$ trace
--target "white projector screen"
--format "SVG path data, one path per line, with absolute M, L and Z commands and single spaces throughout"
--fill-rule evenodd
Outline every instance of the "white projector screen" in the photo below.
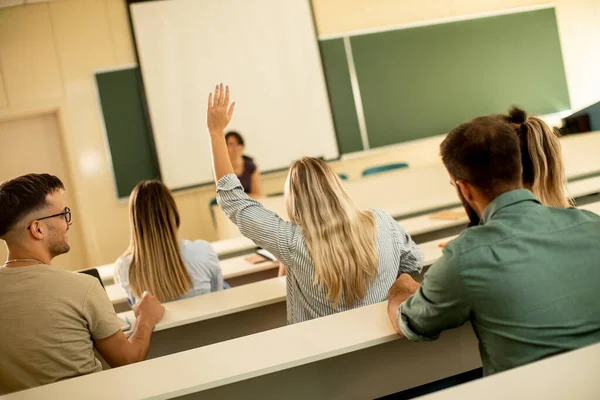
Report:
M 165 0 L 130 4 L 134 31 L 162 178 L 168 187 L 175 189 L 211 182 L 213 178 L 206 121 L 207 96 L 217 83 L 230 84 L 236 107 L 234 118 L 229 128 L 240 132 L 246 140 L 246 154 L 254 158 L 262 172 L 285 168 L 294 160 L 303 156 L 312 156 L 333 159 L 339 156 L 334 127 L 308 0 Z

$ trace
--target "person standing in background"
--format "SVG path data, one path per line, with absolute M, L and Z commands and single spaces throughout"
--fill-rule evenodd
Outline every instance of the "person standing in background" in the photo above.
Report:
M 253 159 L 243 154 L 245 146 L 244 138 L 237 131 L 230 131 L 225 135 L 229 155 L 234 171 L 243 186 L 245 193 L 254 198 L 257 198 L 261 196 L 260 180 L 260 173 Z

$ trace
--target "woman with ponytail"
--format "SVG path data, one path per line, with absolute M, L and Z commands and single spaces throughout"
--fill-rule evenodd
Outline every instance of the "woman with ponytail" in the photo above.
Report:
M 513 127 L 520 141 L 521 154 L 523 170 L 523 186 L 532 191 L 541 203 L 547 206 L 562 208 L 567 208 L 574 205 L 573 200 L 567 196 L 565 185 L 566 180 L 562 158 L 562 154 L 558 131 L 550 127 L 541 119 L 537 117 L 528 117 L 525 111 L 517 107 L 513 106 L 507 115 L 499 114 L 495 116 Z M 479 218 L 475 212 L 465 205 L 470 221 L 469 227 L 479 225 Z
M 497 116 L 512 125 L 520 139 L 523 170 L 523 183 L 525 187 L 531 190 L 534 194 L 544 205 L 561 208 L 566 208 L 573 205 L 573 201 L 567 195 L 565 187 L 566 180 L 562 158 L 561 146 L 558 131 L 550 127 L 541 119 L 537 117 L 528 117 L 525 111 L 516 107 L 512 107 L 508 115 Z

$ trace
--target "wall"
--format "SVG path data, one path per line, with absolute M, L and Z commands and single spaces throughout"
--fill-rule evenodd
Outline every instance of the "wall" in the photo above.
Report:
M 459 16 L 536 5 L 549 4 L 548 0 L 430 0 L 426 1 L 412 0 L 397 1 L 393 0 L 313 0 L 316 22 L 320 36 L 327 35 L 337 35 L 349 32 Z M 597 101 L 600 97 L 600 40 L 600 0 L 557 0 L 552 2 L 556 6 L 559 29 L 572 108 L 576 110 Z
M 56 113 L 67 156 L 66 164 L 70 172 L 73 192 L 80 212 L 78 221 L 83 227 L 88 266 L 111 262 L 122 253 L 128 242 L 127 203 L 116 199 L 112 175 L 93 76 L 94 71 L 134 63 L 135 59 L 128 23 L 125 0 L 58 0 L 50 3 L 33 4 L 0 10 L 0 120 L 7 120 L 45 113 Z M 457 1 L 379 0 L 313 0 L 315 15 L 320 34 L 333 34 L 362 29 L 540 3 L 532 0 Z M 576 109 L 600 98 L 600 80 L 597 76 L 600 66 L 600 53 L 596 39 L 600 36 L 600 0 L 557 0 L 559 24 L 572 106 Z M 205 187 L 175 194 L 182 217 L 181 237 L 214 240 L 216 236 L 207 206 L 214 195 L 214 187 Z M 367 158 L 347 157 L 335 164 L 336 170 L 356 176 L 369 164 L 407 159 L 413 166 L 436 160 L 438 137 L 432 140 L 372 153 Z M 281 192 L 284 172 L 265 177 L 263 185 L 266 192 Z M 11 157 L 21 157 L 4 148 L 1 163 L 11 163 Z
M 21 156 L 11 160 L 8 165 L 4 165 L 0 170 L 0 181 L 8 180 L 16 176 L 34 172 L 39 173 L 48 173 L 60 176 L 66 187 L 72 187 L 70 175 L 65 164 L 64 145 L 59 135 L 56 115 L 47 114 L 39 116 L 0 122 L 0 149 L 8 149 Z M 82 233 L 83 225 L 76 223 L 70 226 L 68 233 L 70 241 L 71 249 L 68 253 L 60 256 L 56 260 L 57 264 L 67 269 L 79 269 L 86 261 L 86 251 Z M 79 208 L 71 191 L 66 191 L 65 196 L 65 204 L 71 208 L 73 221 L 77 221 L 79 217 Z M 5 260 L 7 256 L 5 247 L 0 245 L 0 260 Z

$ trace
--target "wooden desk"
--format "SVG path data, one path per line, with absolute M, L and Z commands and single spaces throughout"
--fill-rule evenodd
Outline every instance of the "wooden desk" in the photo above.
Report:
M 477 400 L 481 399 L 492 400 L 521 399 L 600 399 L 600 381 L 597 374 L 600 369 L 600 343 L 556 356 L 462 385 L 419 398 L 423 400 Z
M 252 240 L 241 236 L 233 238 L 211 242 L 211 245 L 215 251 L 221 261 L 230 258 L 245 254 L 250 250 L 254 249 L 257 247 Z
M 165 314 L 153 333 L 152 343 L 147 358 L 153 358 L 191 349 L 281 327 L 286 325 L 286 277 L 265 280 L 230 289 L 176 301 L 165 303 Z M 119 313 L 120 318 L 129 320 L 133 326 L 135 322 L 133 311 Z
M 598 149 L 600 149 L 600 132 L 594 132 L 563 136 L 561 142 L 563 161 L 567 178 L 571 179 L 577 177 L 597 173 L 600 169 L 600 158 L 598 155 Z
M 167 312 L 155 331 L 162 331 L 185 326 L 185 329 L 175 329 L 171 332 L 155 336 L 149 357 L 160 356 L 194 348 L 253 333 L 285 325 L 285 301 L 286 295 L 285 278 L 274 278 L 250 284 L 224 291 L 164 304 Z M 420 245 L 425 255 L 424 270 L 443 255 L 439 243 L 453 240 L 454 236 L 441 239 Z M 580 207 L 600 214 L 600 202 Z M 121 319 L 126 317 L 134 323 L 133 312 L 120 313 Z M 229 315 L 232 318 L 222 318 Z
M 461 206 L 455 191 L 449 184 L 449 179 L 445 168 L 441 164 L 427 167 L 393 171 L 355 181 L 345 182 L 344 186 L 355 202 L 363 209 L 374 208 L 381 209 L 397 219 L 421 213 Z M 568 192 L 573 197 L 579 197 L 600 191 L 600 177 L 593 177 L 568 183 Z M 218 237 L 222 239 L 239 237 L 241 235 L 237 227 L 229 220 L 218 206 L 213 206 L 217 228 Z M 573 162 L 571 169 L 573 173 L 568 174 L 569 179 L 600 171 L 600 157 L 594 155 L 599 161 L 595 162 Z M 265 198 L 259 200 L 266 208 L 273 211 L 285 219 L 287 214 L 282 196 Z M 583 146 L 581 141 L 574 140 L 570 142 L 578 145 L 569 147 L 574 151 Z M 592 138 L 600 140 L 600 132 L 592 134 Z M 418 235 L 407 229 L 411 235 Z M 411 192 L 406 192 L 409 187 Z M 600 147 L 599 142 L 596 149 Z
M 440 164 L 426 167 L 388 172 L 355 181 L 344 182 L 344 186 L 349 194 L 359 207 L 365 209 L 374 208 L 381 209 L 396 218 L 404 216 L 409 217 L 413 214 L 436 210 L 460 205 L 455 190 L 449 185 L 448 175 L 444 167 Z M 218 206 L 213 206 L 218 236 L 221 240 L 240 236 L 238 228 L 229 220 Z M 263 198 L 259 200 L 263 205 L 286 220 L 287 216 L 283 196 Z
M 200 348 L 24 391 L 5 398 L 32 399 L 48 399 L 85 398 L 90 400 L 111 398 L 162 399 L 194 394 L 191 398 L 234 398 L 247 397 L 250 392 L 254 398 L 318 399 L 375 398 L 473 369 L 481 366 L 476 339 L 469 325 L 444 333 L 438 341 L 427 343 L 413 343 L 396 335 L 391 326 L 386 311 L 386 302 L 373 305 Z
M 595 202 L 597 203 L 592 203 L 584 205 L 579 207 L 580 209 L 590 211 L 598 215 L 600 215 L 600 202 Z
M 600 176 L 595 176 L 597 177 L 588 178 L 575 181 L 568 183 L 567 187 L 567 191 L 570 196 L 574 198 L 577 198 L 586 196 L 600 192 Z
M 231 279 L 235 287 L 236 286 L 272 277 L 276 274 L 277 263 L 268 262 L 255 265 L 250 264 L 243 260 L 246 256 L 239 256 L 221 262 L 225 279 Z M 447 221 L 441 220 L 433 220 L 428 216 L 419 216 L 398 222 L 408 231 L 422 233 L 428 229 L 452 227 L 458 224 L 466 225 L 467 221 L 465 217 L 460 219 Z M 600 188 L 600 176 L 569 183 L 570 194 L 576 198 L 598 192 Z M 427 258 L 425 265 L 430 265 L 433 261 L 441 256 L 441 250 L 437 245 L 447 239 L 438 239 L 419 244 Z M 118 305 L 119 312 L 128 310 L 127 299 L 124 291 L 115 285 L 106 285 L 107 292 L 114 304 Z M 579 207 L 600 214 L 600 202 L 585 205 Z
M 271 271 L 275 266 L 260 268 L 249 268 L 247 263 L 238 263 L 240 256 L 248 254 L 258 247 L 250 239 L 241 236 L 214 242 L 211 243 L 221 260 L 233 260 L 220 262 L 227 265 L 223 270 L 225 279 L 231 279 L 230 285 L 235 286 L 273 277 L 275 272 Z M 451 220 L 440 220 L 431 218 L 435 213 L 398 220 L 399 222 L 418 244 L 431 241 L 437 238 L 456 234 L 466 227 L 468 219 L 465 215 L 459 218 Z M 579 198 L 600 192 L 600 176 L 567 183 L 569 195 L 575 198 Z M 105 285 L 114 284 L 114 268 L 112 264 L 97 267 Z M 460 211 L 462 207 L 452 209 L 452 211 Z M 230 225 L 237 229 L 229 220 Z M 256 276 L 247 276 L 252 273 Z

